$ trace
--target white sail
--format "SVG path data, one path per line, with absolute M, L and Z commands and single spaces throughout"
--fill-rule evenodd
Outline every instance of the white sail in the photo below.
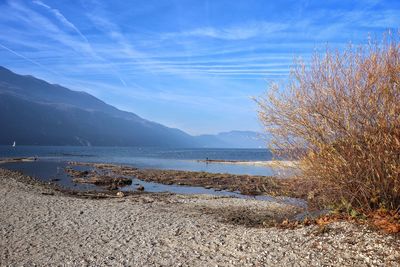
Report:
M 16 142 L 14 140 L 12 147 L 15 147 L 16 146 Z

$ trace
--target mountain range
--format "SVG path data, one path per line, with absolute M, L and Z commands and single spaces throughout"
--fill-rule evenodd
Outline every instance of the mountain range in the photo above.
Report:
M 185 147 L 256 148 L 265 146 L 258 133 L 249 131 L 234 131 L 212 135 L 192 136 L 178 129 L 167 127 L 161 124 L 144 119 L 133 113 L 120 110 L 85 92 L 75 91 L 56 84 L 52 84 L 29 75 L 20 75 L 0 66 L 0 144 L 6 145 L 11 144 L 15 141 L 20 145 L 73 145 L 96 146 L 147 146 L 170 147 Z

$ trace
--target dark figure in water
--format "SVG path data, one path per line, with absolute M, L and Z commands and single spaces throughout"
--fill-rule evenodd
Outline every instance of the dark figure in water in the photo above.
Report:
M 208 164 L 209 160 L 207 156 L 206 159 L 206 164 Z

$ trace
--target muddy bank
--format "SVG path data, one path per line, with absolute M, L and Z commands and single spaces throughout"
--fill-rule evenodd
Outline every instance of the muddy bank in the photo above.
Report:
M 82 170 L 84 171 L 72 169 L 69 165 L 63 170 L 71 176 L 74 183 L 83 184 L 92 184 L 98 186 L 104 187 L 105 189 L 112 190 L 116 190 L 122 187 L 132 184 L 132 179 L 125 177 L 117 177 L 113 175 L 108 175 L 103 172 L 99 172 L 95 169 L 91 170 Z
M 110 187 L 108 184 L 106 186 L 102 186 L 100 190 L 75 190 L 70 188 L 66 188 L 56 183 L 56 179 L 47 182 L 43 181 L 36 177 L 33 177 L 26 175 L 19 171 L 12 171 L 0 168 L 0 173 L 6 173 L 12 177 L 16 177 L 18 182 L 21 182 L 26 185 L 39 189 L 43 195 L 61 196 L 78 198 L 93 199 L 100 199 L 119 198 L 129 196 L 143 195 L 147 194 L 146 192 L 134 191 L 122 192 L 118 190 L 119 188 Z M 103 185 L 105 181 L 101 181 L 100 184 Z M 162 193 L 157 195 L 163 195 Z M 169 195 L 166 192 L 165 195 Z
M 147 169 L 140 169 L 132 167 L 109 164 L 70 162 L 71 165 L 82 166 L 90 166 L 101 170 L 110 175 L 117 176 L 130 177 L 134 176 L 141 180 L 148 182 L 155 182 L 170 185 L 200 186 L 206 188 L 212 188 L 218 190 L 225 190 L 239 192 L 245 195 L 259 195 L 282 196 L 306 199 L 310 192 L 303 187 L 303 181 L 297 178 L 285 179 L 269 176 L 238 175 L 217 173 L 198 172 L 171 170 Z

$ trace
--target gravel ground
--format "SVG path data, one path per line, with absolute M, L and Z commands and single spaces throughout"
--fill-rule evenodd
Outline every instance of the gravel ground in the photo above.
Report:
M 249 227 L 254 222 L 283 217 L 298 212 L 297 208 L 284 204 L 241 199 L 219 198 L 208 196 L 189 196 L 162 194 L 143 194 L 133 195 L 122 198 L 100 199 L 87 199 L 72 197 L 31 182 L 26 176 L 0 169 L 0 266 L 400 266 L 400 243 L 399 238 L 369 230 L 365 227 L 344 222 L 330 224 L 326 231 L 320 231 L 317 226 L 302 227 L 294 230 L 273 228 Z

